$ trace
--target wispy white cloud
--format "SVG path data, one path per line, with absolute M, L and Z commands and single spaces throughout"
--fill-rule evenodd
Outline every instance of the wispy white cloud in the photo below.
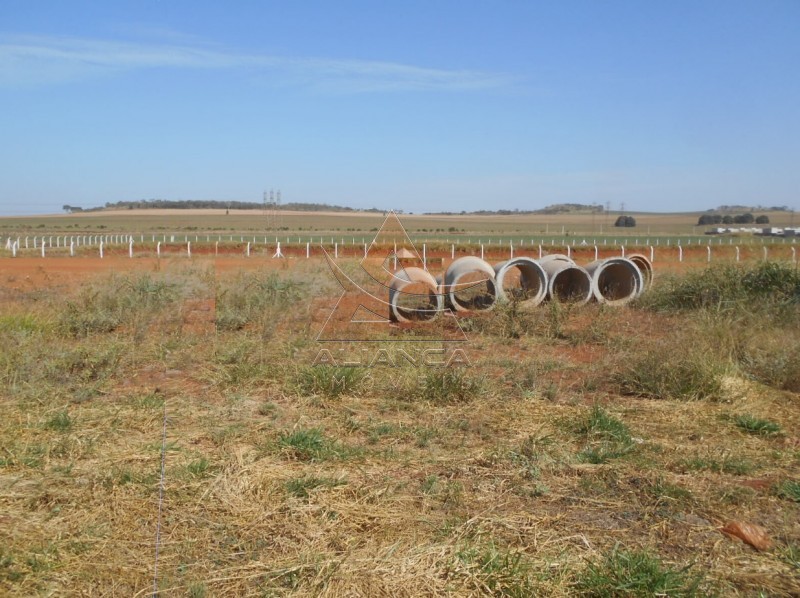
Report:
M 421 90 L 442 91 L 467 91 L 504 87 L 513 84 L 513 78 L 506 75 L 466 70 L 435 69 L 406 64 L 377 61 L 274 56 L 231 52 L 199 45 L 189 45 L 129 42 L 59 37 L 0 37 L 0 87 L 11 88 L 51 85 L 130 71 L 160 68 L 226 70 L 237 70 L 268 73 L 272 77 L 278 76 L 293 84 L 337 92 L 364 92 Z

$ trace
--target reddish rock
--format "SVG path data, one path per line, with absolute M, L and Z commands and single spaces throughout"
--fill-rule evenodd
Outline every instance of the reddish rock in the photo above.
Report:
M 772 542 L 768 535 L 767 530 L 759 525 L 736 521 L 730 521 L 723 527 L 721 531 L 729 535 L 739 538 L 746 543 L 761 551 L 766 550 L 772 547 Z

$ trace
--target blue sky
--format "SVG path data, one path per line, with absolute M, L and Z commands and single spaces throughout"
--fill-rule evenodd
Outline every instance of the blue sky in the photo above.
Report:
M 201 1 L 63 2 L 4 0 L 0 6 L 0 214 L 56 212 L 65 204 L 89 207 L 112 201 L 156 198 L 260 200 L 264 190 L 281 189 L 284 201 L 321 202 L 418 212 L 508 208 L 533 209 L 560 202 L 599 203 L 647 211 L 699 210 L 725 204 L 800 206 L 800 1 L 559 2 L 406 0 L 402 2 L 205 2 Z

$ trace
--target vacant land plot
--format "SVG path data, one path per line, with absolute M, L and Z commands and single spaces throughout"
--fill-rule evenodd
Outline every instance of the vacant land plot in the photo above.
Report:
M 225 234 L 241 233 L 258 234 L 272 233 L 311 236 L 329 233 L 363 236 L 378 230 L 386 215 L 379 212 L 282 212 L 274 218 L 271 213 L 257 210 L 235 210 L 228 213 L 224 210 L 121 210 L 91 212 L 63 215 L 0 218 L 0 235 L 121 232 L 134 233 L 202 232 Z M 524 214 L 496 216 L 466 215 L 403 215 L 403 224 L 408 232 L 419 237 L 444 238 L 480 236 L 484 238 L 546 236 L 626 236 L 634 237 L 702 234 L 707 227 L 696 226 L 700 213 L 640 214 L 632 213 L 638 225 L 632 229 L 612 227 L 619 213 L 606 214 L 576 213 L 562 214 Z M 787 226 L 796 223 L 792 212 L 768 211 L 771 226 Z
M 412 596 L 429 595 L 798 595 L 800 588 L 800 278 L 794 268 L 773 262 L 718 266 L 658 274 L 655 288 L 630 307 L 543 305 L 529 312 L 505 305 L 485 316 L 461 318 L 470 365 L 450 368 L 394 363 L 362 367 L 312 366 L 320 347 L 314 338 L 341 291 L 320 260 L 160 259 L 106 259 L 0 260 L 0 592 L 10 595 L 146 595 L 157 589 L 165 596 L 316 595 Z

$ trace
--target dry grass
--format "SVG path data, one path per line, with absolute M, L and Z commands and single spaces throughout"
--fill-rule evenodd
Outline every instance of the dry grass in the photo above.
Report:
M 793 596 L 800 592 L 800 404 L 798 395 L 750 373 L 737 336 L 721 336 L 719 322 L 696 313 L 673 314 L 635 308 L 558 310 L 546 306 L 526 315 L 507 314 L 499 329 L 488 320 L 471 326 L 469 351 L 472 369 L 453 376 L 410 368 L 374 368 L 351 385 L 325 386 L 330 380 L 309 370 L 315 350 L 309 308 L 276 310 L 275 280 L 255 272 L 246 281 L 266 295 L 257 305 L 234 293 L 243 280 L 236 273 L 215 276 L 204 269 L 169 268 L 148 275 L 151 286 L 166 280 L 173 290 L 133 312 L 115 312 L 113 297 L 85 304 L 86 313 L 108 308 L 120 320 L 76 335 L 62 325 L 70 305 L 57 295 L 9 296 L 0 320 L 0 594 L 126 595 L 150 594 L 153 581 L 164 407 L 167 415 L 164 494 L 157 586 L 163 596 L 621 595 L 620 585 L 635 580 L 641 596 L 665 587 L 688 594 Z M 681 342 L 713 351 L 712 358 L 723 366 L 713 395 L 699 399 L 664 390 L 658 396 L 621 395 L 617 375 L 626 372 L 634 357 L 660 350 L 679 360 Z M 766 527 L 776 546 L 761 553 L 717 530 L 730 519 L 749 521 Z M 219 328 L 199 322 L 186 303 L 207 300 L 230 317 L 238 307 L 245 311 L 241 326 Z M 320 300 L 312 288 L 294 288 L 308 305 Z M 296 269 L 278 272 L 283 283 L 299 276 Z M 781 428 L 768 434 L 758 422 L 773 422 Z M 796 319 L 781 322 L 796 334 Z M 717 341 L 700 341 L 714 331 Z

